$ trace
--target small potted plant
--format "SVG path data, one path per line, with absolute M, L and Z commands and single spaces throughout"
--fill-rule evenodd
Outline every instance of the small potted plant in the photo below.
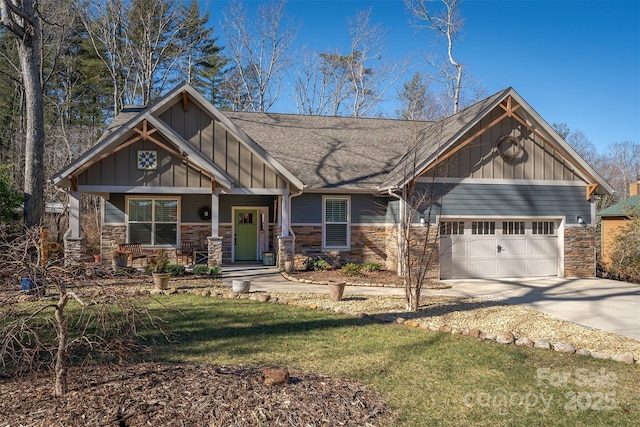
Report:
M 168 271 L 169 259 L 165 251 L 161 250 L 155 260 L 151 264 L 151 270 L 153 278 L 154 284 L 159 289 L 163 290 L 168 288 L 168 282 L 170 277 L 170 273 Z

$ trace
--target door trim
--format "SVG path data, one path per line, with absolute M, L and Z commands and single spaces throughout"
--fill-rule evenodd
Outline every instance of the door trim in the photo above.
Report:
M 232 227 L 231 232 L 231 263 L 236 262 L 235 257 L 236 211 L 251 210 L 257 211 L 257 220 L 256 253 L 256 261 L 262 261 L 263 253 L 268 250 L 268 238 L 270 234 L 269 217 L 269 206 L 256 206 L 252 205 L 250 206 L 232 206 L 231 213 L 231 223 Z M 263 230 L 261 230 L 261 223 L 263 217 L 264 217 Z M 264 238 L 261 240 L 261 231 L 263 231 Z

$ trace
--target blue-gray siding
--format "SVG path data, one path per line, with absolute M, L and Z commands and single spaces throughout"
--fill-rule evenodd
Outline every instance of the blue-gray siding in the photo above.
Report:
M 567 224 L 576 224 L 578 215 L 588 224 L 591 220 L 591 204 L 586 199 L 585 187 L 572 185 L 531 185 L 475 184 L 461 183 L 457 184 L 437 184 L 434 200 L 435 214 L 454 216 L 460 215 L 469 216 L 499 217 L 506 216 L 542 216 L 565 217 Z M 416 191 L 428 191 L 429 185 L 423 184 L 417 187 Z
M 351 222 L 357 224 L 379 224 L 385 222 L 385 215 L 389 198 L 365 194 L 354 194 L 350 196 L 351 202 Z M 315 224 L 322 223 L 322 194 L 304 194 L 292 199 L 292 215 L 291 222 L 297 224 Z M 337 197 L 346 196 L 344 195 L 330 195 Z

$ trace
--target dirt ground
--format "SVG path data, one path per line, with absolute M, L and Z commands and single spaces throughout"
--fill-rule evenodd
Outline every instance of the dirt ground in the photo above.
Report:
M 52 376 L 48 374 L 31 375 L 25 378 L 0 380 L 0 426 L 113 426 L 118 427 L 143 426 L 373 426 L 382 417 L 387 419 L 392 416 L 386 404 L 378 394 L 351 380 L 329 377 L 309 372 L 290 370 L 290 383 L 272 386 L 264 385 L 261 368 L 246 366 L 229 367 L 204 365 L 168 364 L 138 364 L 127 366 L 94 366 L 71 369 L 69 373 L 70 392 L 63 398 L 52 398 Z

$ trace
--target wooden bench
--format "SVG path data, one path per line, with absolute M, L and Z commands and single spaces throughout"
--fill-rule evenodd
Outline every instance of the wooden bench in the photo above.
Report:
M 119 243 L 117 247 L 116 254 L 127 254 L 128 258 L 127 266 L 132 265 L 136 259 L 147 260 L 147 255 L 143 252 L 141 243 L 139 242 L 137 243 Z

